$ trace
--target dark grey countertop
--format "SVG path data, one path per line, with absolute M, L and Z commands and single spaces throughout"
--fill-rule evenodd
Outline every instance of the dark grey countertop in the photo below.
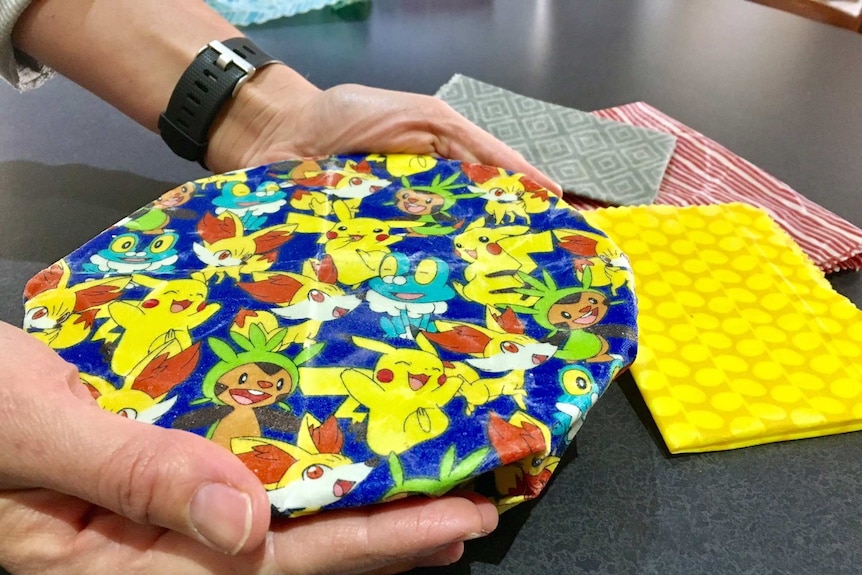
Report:
M 526 95 L 587 111 L 642 100 L 701 132 L 784 181 L 813 200 L 862 227 L 862 36 L 738 0 L 376 0 L 338 12 L 325 11 L 247 29 L 250 36 L 323 87 L 346 81 L 432 94 L 456 72 Z M 544 497 L 506 513 L 496 534 L 470 543 L 465 558 L 455 566 L 422 573 L 523 574 L 758 574 L 859 573 L 862 560 L 862 434 L 855 433 L 705 454 L 669 457 L 630 377 L 624 377 L 599 401 L 578 437 L 578 454 L 559 468 Z M 25 95 L 0 85 L 0 320 L 21 325 L 20 293 L 27 278 L 176 183 L 204 175 L 199 167 L 173 157 L 159 140 L 94 97 L 61 78 Z M 837 289 L 862 306 L 862 273 L 841 273 L 831 278 Z

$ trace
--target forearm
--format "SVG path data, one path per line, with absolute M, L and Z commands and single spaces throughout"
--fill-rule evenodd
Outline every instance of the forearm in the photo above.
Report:
M 13 34 L 13 42 L 18 48 L 94 93 L 149 129 L 155 130 L 159 114 L 165 109 L 173 87 L 200 47 L 210 41 L 240 35 L 234 28 L 215 13 L 202 1 L 146 0 L 34 0 L 18 22 Z
M 95 94 L 150 130 L 156 131 L 159 114 L 164 111 L 175 85 L 200 48 L 212 40 L 221 40 L 244 35 L 201 0 L 34 0 L 19 20 L 12 36 L 16 47 Z M 210 132 L 211 143 L 218 138 L 218 130 L 225 129 L 234 143 L 249 129 L 249 123 L 262 117 L 273 99 L 265 94 L 281 93 L 281 106 L 291 105 L 291 99 L 284 101 L 284 94 L 296 94 L 293 102 L 299 105 L 316 89 L 297 73 L 285 66 L 266 67 L 240 90 L 235 100 L 230 101 Z M 209 165 L 215 169 L 239 167 L 240 158 L 215 158 Z M 228 151 L 210 150 L 217 155 L 228 155 Z M 236 125 L 225 118 L 238 115 Z

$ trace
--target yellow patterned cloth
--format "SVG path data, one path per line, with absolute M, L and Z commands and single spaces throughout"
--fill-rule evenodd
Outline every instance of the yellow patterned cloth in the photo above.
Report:
M 862 313 L 853 303 L 834 291 L 820 270 L 808 259 L 795 242 L 762 210 L 742 203 L 681 208 L 662 206 L 605 209 L 583 213 L 589 223 L 606 231 L 629 257 L 636 280 L 639 303 L 640 352 L 631 371 L 671 453 L 713 451 L 862 429 Z

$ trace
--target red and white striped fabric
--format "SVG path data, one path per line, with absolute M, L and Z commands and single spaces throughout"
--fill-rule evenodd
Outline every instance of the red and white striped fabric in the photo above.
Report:
M 703 135 L 642 102 L 593 112 L 596 116 L 665 132 L 677 137 L 675 152 L 664 175 L 655 204 L 681 206 L 741 202 L 764 208 L 779 225 L 787 231 L 820 269 L 827 273 L 845 269 L 857 270 L 862 268 L 862 230 L 840 217 L 806 198 L 782 182 Z M 593 201 L 570 197 L 568 202 L 578 209 L 592 209 L 602 206 Z

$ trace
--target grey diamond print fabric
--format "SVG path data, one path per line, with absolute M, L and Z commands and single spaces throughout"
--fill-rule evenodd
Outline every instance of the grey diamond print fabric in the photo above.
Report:
M 676 140 L 674 136 L 657 131 L 599 118 L 589 113 L 523 96 L 457 73 L 449 82 L 440 88 L 436 94 L 464 116 L 523 154 L 527 160 L 544 171 L 568 192 L 588 198 L 616 205 L 639 205 L 652 203 L 657 195 L 660 183 L 674 149 Z

